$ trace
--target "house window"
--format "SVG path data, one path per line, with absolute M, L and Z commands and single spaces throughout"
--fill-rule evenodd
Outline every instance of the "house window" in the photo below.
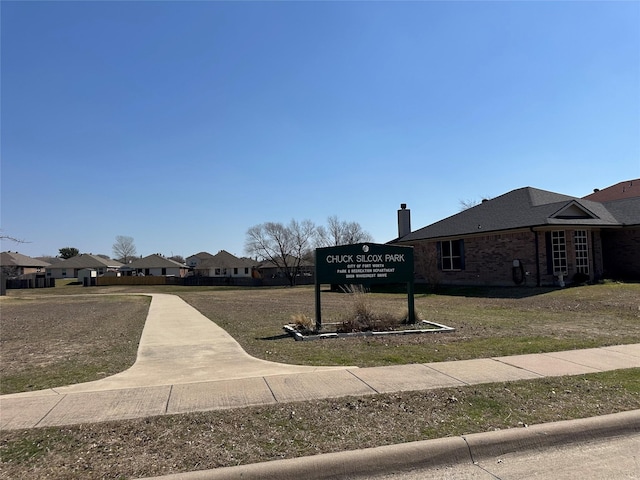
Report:
M 67 274 L 67 273 L 66 269 L 62 269 L 62 276 L 66 276 Z
M 244 272 L 246 274 L 250 273 L 249 272 L 249 268 L 247 267 L 245 267 Z
M 567 257 L 565 235 L 565 231 L 553 231 L 551 234 L 552 251 L 553 271 L 554 274 L 567 271 Z
M 238 273 L 238 268 L 235 268 L 234 266 L 234 275 L 237 275 Z
M 219 276 L 221 271 L 220 268 L 215 268 L 215 275 L 218 276 Z
M 167 272 L 166 268 L 162 268 L 161 273 L 161 275 L 165 276 L 167 273 Z
M 441 269 L 444 271 L 449 271 L 464 270 L 464 240 L 450 240 L 439 242 L 440 248 L 440 257 Z
M 584 274 L 589 275 L 589 263 L 588 242 L 587 231 L 574 231 L 574 238 L 576 261 L 576 272 Z

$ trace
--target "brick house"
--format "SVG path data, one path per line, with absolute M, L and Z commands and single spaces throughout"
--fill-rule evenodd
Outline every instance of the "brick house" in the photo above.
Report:
M 88 269 L 93 269 L 97 271 L 98 276 L 104 275 L 107 271 L 117 271 L 123 264 L 113 259 L 106 259 L 102 257 L 90 254 L 81 254 L 51 265 L 46 268 L 46 272 L 47 278 L 63 279 L 66 278 L 77 278 L 79 270 Z
M 214 255 L 204 251 L 190 256 L 186 258 L 186 263 L 190 268 L 194 268 L 204 261 L 214 258 Z
M 468 209 L 428 226 L 411 232 L 409 211 L 404 204 L 398 212 L 399 237 L 389 243 L 413 246 L 417 279 L 436 284 L 462 285 L 531 286 L 560 285 L 572 282 L 595 281 L 605 278 L 640 280 L 640 179 L 617 185 L 583 198 L 578 198 L 528 187 L 517 189 Z M 625 185 L 624 195 L 615 195 L 613 191 Z M 590 199 L 595 194 L 600 194 L 601 201 Z
M 137 259 L 126 265 L 119 268 L 119 271 L 126 276 L 136 275 L 147 276 L 168 276 L 183 277 L 187 275 L 189 268 L 185 265 L 163 256 L 159 254 L 153 254 L 146 257 Z
M 40 273 L 44 273 L 46 268 L 50 266 L 50 263 L 40 260 L 15 252 L 0 252 L 0 262 L 3 272 L 6 277 L 17 277 L 22 275 Z
M 257 262 L 246 258 L 239 258 L 224 250 L 220 250 L 216 255 L 207 254 L 203 255 L 201 251 L 199 260 L 193 268 L 195 276 L 236 278 L 237 277 L 252 278 L 252 274 Z M 193 256 L 186 260 L 189 262 L 194 257 Z

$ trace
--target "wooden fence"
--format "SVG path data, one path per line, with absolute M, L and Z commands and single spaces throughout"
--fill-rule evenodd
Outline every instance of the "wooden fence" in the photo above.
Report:
M 157 276 L 124 276 L 118 277 L 104 276 L 95 278 L 97 287 L 98 286 L 127 285 L 164 285 L 169 284 L 168 279 L 173 277 Z

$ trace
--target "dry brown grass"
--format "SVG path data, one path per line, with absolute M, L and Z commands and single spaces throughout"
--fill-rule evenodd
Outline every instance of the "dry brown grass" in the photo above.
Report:
M 0 432 L 0 479 L 121 479 L 184 472 L 483 431 L 610 413 L 640 408 L 640 369 L 631 369 L 598 374 L 483 385 L 428 391 L 346 398 L 65 427 Z M 273 360 L 307 363 L 385 364 L 440 359 L 468 358 L 530 350 L 640 342 L 640 285 L 606 285 L 554 291 L 540 291 L 528 296 L 511 289 L 512 295 L 457 291 L 450 295 L 424 295 L 416 297 L 416 306 L 423 318 L 457 327 L 456 333 L 371 339 L 361 338 L 299 343 L 282 334 L 281 328 L 297 311 L 313 317 L 313 290 L 308 288 L 256 290 L 164 289 L 155 291 L 177 293 L 233 334 L 252 355 Z M 19 372 L 35 375 L 41 371 L 50 374 L 71 358 L 79 360 L 80 370 L 90 370 L 94 355 L 105 353 L 112 360 L 122 354 L 116 346 L 136 344 L 149 300 L 129 297 L 32 298 L 27 291 L 17 296 L 1 300 L 3 376 Z M 352 308 L 347 295 L 324 293 L 323 308 L 328 319 L 338 321 Z M 375 294 L 369 297 L 375 311 L 395 314 L 406 309 L 406 295 Z M 110 292 L 122 290 L 94 289 L 90 292 Z M 15 317 L 5 325 L 6 314 Z
M 509 428 L 521 428 L 532 424 L 620 412 L 640 407 L 640 369 L 633 369 L 600 374 L 433 390 L 304 402 L 95 424 L 5 432 L 0 432 L 0 478 L 20 480 L 47 478 L 54 480 L 114 479 L 137 478 L 259 462 Z
M 363 337 L 334 339 L 310 342 L 295 342 L 281 331 L 282 325 L 289 323 L 292 312 L 314 317 L 314 293 L 312 288 L 196 292 L 192 290 L 177 292 L 180 296 L 235 337 L 250 354 L 259 358 L 287 363 L 318 365 L 356 365 L 361 367 L 405 363 L 419 363 L 587 348 L 609 345 L 640 342 L 640 285 L 613 284 L 582 287 L 560 290 L 511 289 L 495 290 L 453 290 L 453 294 L 415 295 L 415 307 L 422 319 L 454 327 L 456 331 L 452 333 L 395 336 L 380 338 Z M 322 291 L 323 322 L 340 323 L 353 316 L 354 302 L 349 294 Z M 406 294 L 377 294 L 367 295 L 368 309 L 380 316 L 402 317 L 407 308 Z
M 149 297 L 126 296 L 68 296 L 64 297 L 26 298 L 3 298 L 0 306 L 2 317 L 0 343 L 0 390 L 3 394 L 21 391 L 36 390 L 98 379 L 123 371 L 135 362 L 139 340 L 148 310 Z

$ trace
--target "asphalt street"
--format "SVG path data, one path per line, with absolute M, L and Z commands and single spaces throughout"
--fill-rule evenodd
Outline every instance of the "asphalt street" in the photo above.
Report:
M 481 461 L 430 468 L 415 469 L 407 472 L 399 472 L 365 477 L 374 480 L 525 480 L 532 479 L 549 480 L 635 480 L 640 479 L 640 435 L 632 435 L 596 440 L 583 443 L 571 444 L 538 450 L 528 450 L 486 458 Z

